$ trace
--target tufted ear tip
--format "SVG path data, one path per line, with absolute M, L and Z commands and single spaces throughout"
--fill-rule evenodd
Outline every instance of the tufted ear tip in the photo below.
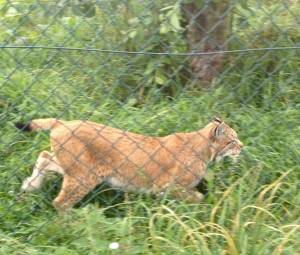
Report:
M 224 122 L 222 121 L 221 118 L 215 116 L 213 119 L 213 121 L 220 123 Z

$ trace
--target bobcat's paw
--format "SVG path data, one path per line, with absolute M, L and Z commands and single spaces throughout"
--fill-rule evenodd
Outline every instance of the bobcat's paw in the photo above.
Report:
M 21 189 L 22 192 L 29 192 L 37 189 L 41 187 L 40 186 L 35 180 L 30 177 L 29 177 L 25 179 L 22 184 Z

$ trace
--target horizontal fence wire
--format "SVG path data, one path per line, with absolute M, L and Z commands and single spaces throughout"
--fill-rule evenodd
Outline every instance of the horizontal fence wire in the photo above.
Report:
M 225 54 L 246 53 L 250 52 L 273 51 L 299 50 L 300 46 L 292 46 L 278 47 L 256 48 L 241 49 L 231 50 L 213 51 L 205 52 L 188 52 L 184 53 L 168 52 L 157 52 L 135 51 L 111 50 L 107 49 L 87 48 L 76 48 L 70 47 L 52 46 L 26 45 L 22 46 L 10 45 L 0 45 L 0 49 L 43 49 L 48 50 L 71 51 L 81 51 L 85 52 L 86 51 L 108 53 L 118 54 L 139 55 L 143 55 L 176 56 L 195 56 L 208 55 Z

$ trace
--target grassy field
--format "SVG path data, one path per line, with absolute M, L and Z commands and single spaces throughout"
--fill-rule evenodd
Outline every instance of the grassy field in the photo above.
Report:
M 49 148 L 47 135 L 42 133 L 29 135 L 19 133 L 11 127 L 16 118 L 13 114 L 6 115 L 6 123 L 1 129 L 2 136 L 1 151 L 1 244 L 0 253 L 8 254 L 114 254 L 108 250 L 108 244 L 115 241 L 120 243 L 120 249 L 115 254 L 171 254 L 175 252 L 182 254 L 221 254 L 225 251 L 231 254 L 295 254 L 299 249 L 299 149 L 299 109 L 288 108 L 261 113 L 256 110 L 246 107 L 234 111 L 229 120 L 237 130 L 246 147 L 238 163 L 234 165 L 230 160 L 210 166 L 207 179 L 210 190 L 206 199 L 200 205 L 192 205 L 171 201 L 162 201 L 131 194 L 128 200 L 119 199 L 113 200 L 114 196 L 100 188 L 94 191 L 97 195 L 86 207 L 76 209 L 70 214 L 60 218 L 49 203 L 54 198 L 58 188 L 57 177 L 51 176 L 41 191 L 28 196 L 25 200 L 18 201 L 17 196 L 21 180 L 29 174 L 39 151 Z M 209 103 L 201 98 L 179 98 L 173 102 L 167 102 L 153 105 L 140 109 L 129 107 L 111 110 L 109 102 L 96 110 L 90 119 L 141 133 L 154 134 L 165 134 L 174 130 L 187 131 L 203 126 L 210 118 L 208 113 Z M 78 103 L 78 112 L 83 112 L 82 108 L 93 109 L 92 102 L 84 100 Z M 222 106 L 211 105 L 215 108 L 231 106 L 222 104 Z M 90 194 L 91 199 L 95 194 Z
M 224 71 L 215 81 L 215 88 L 205 90 L 182 84 L 185 79 L 185 73 L 173 71 L 188 63 L 183 58 L 110 55 L 92 53 L 39 50 L 0 50 L 0 254 L 166 254 L 226 254 L 289 255 L 300 254 L 300 149 L 300 75 L 299 51 L 285 51 L 237 55 L 228 57 Z M 23 198 L 18 197 L 22 180 L 29 175 L 40 150 L 49 149 L 48 133 L 20 133 L 13 126 L 14 122 L 43 117 L 55 117 L 65 119 L 86 119 L 147 135 L 164 135 L 172 133 L 200 129 L 217 114 L 227 121 L 238 133 L 245 147 L 237 163 L 227 160 L 209 166 L 207 177 L 209 191 L 203 203 L 192 205 L 166 199 L 157 199 L 132 193 L 125 199 L 123 193 L 110 190 L 107 186 L 98 187 L 75 209 L 67 215 L 59 216 L 50 203 L 59 190 L 61 179 L 56 175 L 50 175 L 42 189 Z M 156 44 L 159 38 L 166 44 L 176 39 L 176 43 L 171 44 L 171 50 L 187 50 L 180 33 L 172 31 L 166 34 L 145 34 L 145 38 L 127 38 L 124 42 L 119 39 L 124 37 L 120 31 L 127 29 L 135 36 L 130 22 L 129 28 L 117 27 L 118 22 L 123 25 L 122 16 L 112 12 L 111 21 L 105 11 L 101 17 L 87 19 L 67 13 L 42 34 L 40 28 L 51 21 L 52 17 L 42 17 L 39 7 L 27 13 L 31 20 L 21 20 L 20 13 L 26 11 L 26 6 L 20 5 L 17 11 L 9 10 L 0 18 L 0 40 L 10 44 L 18 44 L 22 38 L 29 44 L 84 46 L 104 48 L 137 49 L 149 39 L 149 50 L 164 50 Z M 275 1 L 271 7 L 244 9 L 238 6 L 232 32 L 235 36 L 231 47 L 238 47 L 238 43 L 248 46 L 293 45 L 300 40 L 300 35 L 294 15 L 300 8 L 299 2 L 293 1 L 288 12 L 279 1 Z M 108 247 L 111 242 L 118 242 L 121 246 L 114 251 Z M 93 31 L 102 24 L 106 24 L 99 35 Z M 103 1 L 111 12 L 109 1 Z M 260 14 L 258 19 L 253 13 L 253 9 Z M 151 16 L 149 11 L 143 18 Z M 260 27 L 262 32 L 255 36 Z M 0 2 L 4 11 L 4 1 Z

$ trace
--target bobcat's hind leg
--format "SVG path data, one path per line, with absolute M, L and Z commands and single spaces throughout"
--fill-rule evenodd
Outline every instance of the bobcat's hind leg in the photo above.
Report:
M 62 187 L 57 197 L 53 200 L 53 205 L 58 211 L 62 212 L 70 208 L 71 208 L 78 202 L 86 195 L 95 188 L 97 184 L 101 182 L 102 181 L 97 178 L 88 178 L 81 176 L 71 176 L 65 173 L 63 182 Z
M 58 164 L 55 159 L 54 155 L 47 151 L 44 151 L 40 153 L 33 170 L 32 175 L 24 180 L 22 185 L 21 187 L 21 191 L 32 191 L 40 188 L 44 179 L 45 175 L 47 171 L 52 171 L 57 172 L 61 174 L 63 174 L 63 170 Z

